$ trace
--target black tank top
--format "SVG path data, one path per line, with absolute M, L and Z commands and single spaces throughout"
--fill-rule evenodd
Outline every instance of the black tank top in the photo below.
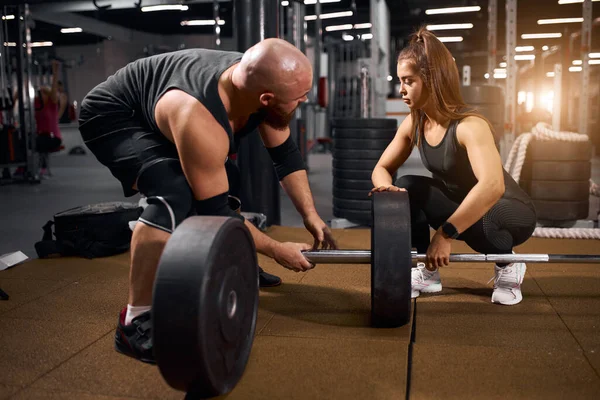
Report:
M 155 120 L 154 109 L 160 98 L 170 89 L 179 89 L 199 100 L 208 110 L 227 133 L 230 141 L 230 154 L 236 152 L 240 138 L 254 131 L 264 119 L 262 112 L 251 115 L 246 125 L 234 137 L 227 113 L 218 92 L 218 81 L 223 72 L 241 60 L 243 54 L 236 52 L 230 52 L 206 49 L 187 49 L 138 59 L 122 68 L 113 75 L 90 91 L 82 103 L 82 108 L 89 107 L 107 112 L 129 110 L 134 112 L 151 129 L 160 132 Z
M 461 202 L 478 181 L 474 174 L 468 157 L 467 150 L 459 144 L 456 135 L 456 129 L 461 120 L 452 120 L 449 125 L 444 136 L 439 144 L 435 146 L 429 145 L 423 135 L 419 135 L 419 127 L 417 127 L 415 134 L 418 139 L 420 155 L 425 166 L 432 174 L 433 178 L 442 181 L 452 196 L 454 201 Z M 527 204 L 531 204 L 531 199 L 503 167 L 505 187 L 503 198 L 507 198 L 516 199 Z M 422 117 L 419 126 L 422 126 L 423 119 Z

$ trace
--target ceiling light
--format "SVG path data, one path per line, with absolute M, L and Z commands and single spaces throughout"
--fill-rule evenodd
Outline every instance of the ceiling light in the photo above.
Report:
M 2 16 L 2 20 L 13 20 L 15 19 L 15 15 L 5 15 L 7 16 Z
M 368 40 L 373 38 L 373 34 L 372 33 L 368 33 L 366 34 L 362 34 L 361 37 L 362 40 Z
M 353 25 L 351 24 L 344 24 L 342 25 L 336 25 L 328 26 L 324 29 L 329 32 L 330 32 L 342 30 L 349 30 L 353 29 Z
M 372 24 L 370 23 L 359 23 L 361 24 L 356 24 L 354 25 L 354 29 L 367 29 L 372 27 Z
M 289 1 L 285 0 L 283 0 L 281 3 L 282 6 L 284 7 L 289 6 Z
M 394 78 L 390 75 L 388 75 L 387 80 L 389 82 L 391 82 L 393 79 Z
M 549 46 L 545 45 L 542 47 L 543 52 L 544 51 L 545 51 L 549 50 Z
M 583 61 L 581 60 L 575 60 L 571 63 L 574 65 L 582 65 L 583 63 Z
M 4 46 L 7 47 L 16 47 L 16 42 L 4 42 Z
M 600 53 L 589 53 L 589 57 L 592 58 L 600 58 Z
M 564 4 L 568 4 L 583 3 L 583 0 L 559 0 L 558 3 L 558 4 L 562 5 Z M 600 0 L 592 0 L 592 2 L 600 1 Z
M 61 33 L 67 34 L 68 33 L 79 33 L 83 31 L 82 28 L 78 27 L 74 27 L 76 28 L 63 28 L 61 29 Z
M 353 11 L 344 11 L 340 12 L 335 12 L 322 14 L 320 15 L 320 19 L 327 19 L 345 17 L 351 16 L 353 15 Z M 305 20 L 308 21 L 316 20 L 318 16 L 314 15 L 307 15 L 309 16 L 305 16 Z
M 489 79 L 489 75 L 490 77 L 489 73 L 485 73 L 484 77 L 485 79 Z
M 506 69 L 504 68 L 497 68 L 493 70 L 494 74 L 506 74 Z
M 327 3 L 332 3 L 341 2 L 341 0 L 320 0 L 321 5 L 322 4 Z M 316 4 L 316 0 L 304 0 L 304 4 L 309 5 Z
M 562 33 L 540 33 L 538 34 L 522 34 L 521 37 L 523 39 L 534 39 L 553 38 L 560 38 L 562 37 Z
M 163 5 L 145 6 L 141 7 L 141 11 L 144 12 L 167 11 L 186 11 L 190 8 L 187 5 L 175 4 L 171 5 Z
M 533 60 L 535 59 L 535 55 L 531 54 L 532 55 L 515 55 L 514 59 L 517 61 L 529 60 Z
M 537 21 L 538 26 L 539 25 L 555 24 L 568 23 L 579 23 L 583 22 L 583 17 L 576 17 L 574 18 L 567 18 L 545 19 L 541 19 Z
M 447 37 L 438 37 L 438 39 L 442 42 L 446 43 L 447 42 L 461 42 L 463 41 L 463 37 L 459 36 L 451 36 Z
M 430 31 L 441 30 L 446 30 L 465 29 L 469 29 L 473 28 L 473 24 L 471 23 L 461 23 L 459 24 L 448 24 L 428 25 L 427 24 L 426 29 Z
M 505 74 L 495 74 L 493 75 L 494 79 L 506 79 L 507 77 L 507 75 Z
M 588 61 L 589 65 L 600 65 L 600 60 L 590 60 Z
M 547 72 L 546 75 L 546 77 L 551 77 L 549 78 L 555 77 L 555 72 Z
M 521 52 L 534 51 L 535 49 L 535 47 L 533 46 L 517 46 L 515 49 L 516 52 Z
M 48 47 L 53 46 L 53 42 L 49 41 L 44 41 L 46 42 L 34 42 L 30 43 L 30 47 Z
M 507 67 L 507 63 L 505 62 L 501 62 L 499 65 L 500 67 L 505 68 Z
M 569 71 L 572 72 L 580 72 L 582 71 L 582 67 L 580 66 L 571 66 L 573 67 L 569 67 Z
M 342 39 L 346 41 L 350 41 L 354 40 L 354 36 L 346 34 L 343 34 L 342 37 Z
M 481 10 L 481 6 L 469 6 L 467 7 L 452 7 L 448 8 L 430 9 L 424 12 L 428 15 L 442 14 L 457 13 L 472 12 L 476 12 Z
M 195 20 L 183 21 L 181 22 L 181 26 L 210 26 L 215 25 L 215 21 L 216 20 L 213 19 L 209 20 Z M 220 25 L 224 25 L 225 24 L 225 20 L 220 19 L 218 24 Z

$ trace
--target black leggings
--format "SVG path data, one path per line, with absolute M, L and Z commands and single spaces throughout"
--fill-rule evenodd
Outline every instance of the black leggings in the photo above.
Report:
M 528 205 L 518 200 L 502 198 L 480 219 L 459 235 L 458 239 L 463 241 L 478 253 L 489 254 L 506 254 L 512 252 L 513 247 L 526 241 L 534 231 L 537 220 L 535 210 L 532 205 Z M 459 203 L 453 200 L 444 184 L 438 180 L 423 176 L 406 175 L 399 178 L 396 182 L 396 186 L 407 189 L 410 199 L 412 247 L 425 254 L 430 243 L 430 226 L 436 230 L 459 208 Z

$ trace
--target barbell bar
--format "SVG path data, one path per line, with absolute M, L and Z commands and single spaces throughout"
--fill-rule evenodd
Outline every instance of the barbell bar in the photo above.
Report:
M 600 263 L 600 255 L 560 254 L 476 254 L 468 253 L 458 254 L 452 253 L 449 258 L 449 262 L 479 263 L 483 262 L 506 263 L 513 263 L 517 262 L 530 263 Z M 307 260 L 316 264 L 369 264 L 372 262 L 370 250 L 313 250 L 301 252 Z M 411 257 L 414 262 L 426 262 L 426 254 L 419 254 L 415 251 L 411 251 Z

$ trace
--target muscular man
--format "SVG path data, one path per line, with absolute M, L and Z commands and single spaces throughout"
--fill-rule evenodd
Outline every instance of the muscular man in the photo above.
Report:
M 267 38 L 244 53 L 199 49 L 183 50 L 141 59 L 129 64 L 92 90 L 82 102 L 80 116 L 80 131 L 87 146 L 121 183 L 126 197 L 139 192 L 147 197 L 148 204 L 134 230 L 131 245 L 131 264 L 128 306 L 121 313 L 115 339 L 117 351 L 145 362 L 154 363 L 150 328 L 152 289 L 159 258 L 170 235 L 179 223 L 191 214 L 228 216 L 243 219 L 228 206 L 229 185 L 225 165 L 228 155 L 234 154 L 241 138 L 257 129 L 273 161 L 280 183 L 303 218 L 305 226 L 315 239 L 314 247 L 335 248 L 336 244 L 327 226 L 316 212 L 305 169 L 300 153 L 290 136 L 289 123 L 296 108 L 305 101 L 312 84 L 312 69 L 309 61 L 302 52 L 283 40 Z M 313 267 L 300 252 L 312 247 L 305 243 L 280 243 L 263 234 L 246 220 L 258 252 L 274 259 L 282 266 L 295 271 L 307 271 Z

